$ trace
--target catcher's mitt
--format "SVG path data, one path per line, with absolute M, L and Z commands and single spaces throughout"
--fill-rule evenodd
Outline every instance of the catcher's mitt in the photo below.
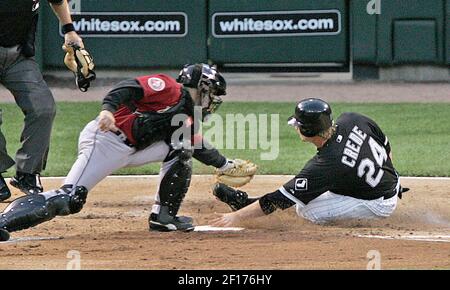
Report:
M 218 183 L 222 183 L 232 187 L 240 187 L 248 183 L 252 179 L 255 174 L 257 169 L 257 165 L 249 161 L 239 159 L 234 160 L 228 161 L 230 165 L 226 165 L 224 170 L 216 169 L 216 179 Z
M 86 92 L 90 86 L 91 81 L 95 80 L 96 76 L 94 69 L 95 66 L 93 60 L 92 56 L 83 48 L 75 44 L 70 45 L 64 45 L 63 48 L 66 52 L 64 62 L 68 69 L 72 71 L 75 75 L 75 82 L 78 87 L 82 92 Z

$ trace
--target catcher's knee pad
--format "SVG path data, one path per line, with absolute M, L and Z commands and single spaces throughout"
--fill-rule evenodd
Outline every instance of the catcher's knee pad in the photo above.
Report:
M 26 229 L 50 220 L 57 216 L 62 216 L 77 213 L 81 210 L 86 200 L 88 190 L 84 187 L 77 187 L 72 193 L 68 194 L 65 190 L 55 191 L 56 195 L 46 198 L 46 196 L 41 194 L 21 197 L 13 201 L 0 216 L 0 227 L 10 232 Z
M 86 187 L 82 186 L 77 186 L 71 196 L 69 204 L 69 208 L 70 214 L 74 214 L 80 212 L 86 202 L 88 191 Z
M 187 149 L 181 149 L 178 153 L 178 159 L 170 168 L 161 180 L 159 192 L 160 202 L 162 206 L 167 206 L 169 210 L 168 214 L 175 217 L 190 185 L 192 170 L 192 151 Z
M 62 193 L 48 199 L 47 202 L 47 207 L 52 216 L 63 216 L 73 214 L 80 212 L 86 202 L 88 190 L 83 186 L 77 186 L 72 192 L 68 193 L 65 190 L 63 194 Z

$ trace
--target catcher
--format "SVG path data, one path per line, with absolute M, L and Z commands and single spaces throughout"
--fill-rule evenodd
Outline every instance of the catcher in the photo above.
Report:
M 245 183 L 249 181 L 256 171 L 256 167 L 251 163 L 238 160 L 229 160 L 222 155 L 199 135 L 194 132 L 190 138 L 173 138 L 173 133 L 183 126 L 187 126 L 191 132 L 195 129 L 194 123 L 201 120 L 194 120 L 194 106 L 202 106 L 202 119 L 216 110 L 222 102 L 221 96 L 226 94 L 226 81 L 216 68 L 205 64 L 186 65 L 181 71 L 177 80 L 163 74 L 148 75 L 120 82 L 107 95 L 103 101 L 103 109 L 96 119 L 87 124 L 79 138 L 79 155 L 60 189 L 49 191 L 36 195 L 21 197 L 12 202 L 0 216 L 0 238 L 4 239 L 8 238 L 8 232 L 29 228 L 50 220 L 56 216 L 74 214 L 80 212 L 84 205 L 89 191 L 104 178 L 120 168 L 138 166 L 154 162 L 162 162 L 158 189 L 149 219 L 149 230 L 166 231 L 189 231 L 194 228 L 192 217 L 176 216 L 190 184 L 192 169 L 192 157 L 207 165 L 216 167 L 223 182 L 224 175 L 231 174 L 230 179 Z M 183 116 L 184 122 L 173 125 L 174 116 Z M 238 175 L 249 175 L 242 178 Z
M 320 224 L 341 220 L 382 218 L 390 216 L 395 210 L 398 200 L 407 189 L 401 187 L 399 177 L 392 163 L 392 153 L 389 141 L 380 128 L 374 121 L 362 115 L 355 113 L 344 113 L 337 120 L 335 125 L 332 119 L 330 106 L 321 99 L 307 99 L 302 101 L 296 106 L 295 115 L 289 119 L 288 124 L 294 127 L 303 142 L 312 143 L 317 149 L 317 153 L 305 166 L 298 175 L 275 191 L 264 195 L 259 198 L 249 198 L 247 193 L 229 187 L 223 184 L 218 184 L 214 190 L 214 194 L 222 201 L 228 204 L 234 211 L 213 221 L 213 226 L 228 226 L 237 225 L 240 221 L 270 214 L 279 209 L 286 209 L 295 205 L 298 215 L 310 221 Z

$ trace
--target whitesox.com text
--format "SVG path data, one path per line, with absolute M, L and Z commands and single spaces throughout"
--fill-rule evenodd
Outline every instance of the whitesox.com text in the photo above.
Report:
M 130 21 L 126 20 L 122 21 L 114 20 L 113 21 L 107 20 L 102 20 L 98 18 L 82 18 L 77 21 L 72 21 L 76 31 L 83 32 L 121 32 L 125 33 L 134 32 L 178 32 L 182 30 L 180 21 L 172 20 L 163 20 L 153 21 L 151 20 L 143 22 L 139 21 Z
M 236 18 L 231 21 L 219 21 L 220 28 L 222 32 L 236 32 L 259 31 L 268 31 L 266 32 L 275 31 L 286 31 L 293 32 L 297 31 L 299 32 L 311 30 L 331 30 L 335 28 L 333 19 L 302 19 L 295 23 L 294 20 L 256 20 L 252 18 L 245 18 L 241 20 Z

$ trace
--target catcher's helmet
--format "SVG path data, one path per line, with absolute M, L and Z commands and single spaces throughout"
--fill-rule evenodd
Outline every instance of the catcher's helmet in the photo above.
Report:
M 332 126 L 332 112 L 331 108 L 328 103 L 322 100 L 313 98 L 309 98 L 301 101 L 297 105 L 295 110 L 295 114 L 288 119 L 288 124 L 299 128 L 302 135 L 309 137 L 313 137 Z
M 201 63 L 199 64 L 193 64 L 185 65 L 183 69 L 181 70 L 177 79 L 177 82 L 182 84 L 187 87 L 198 89 L 202 99 L 204 109 L 203 110 L 204 115 L 215 112 L 222 102 L 221 96 L 226 94 L 226 82 L 224 78 L 217 70 L 216 66 L 211 66 Z

